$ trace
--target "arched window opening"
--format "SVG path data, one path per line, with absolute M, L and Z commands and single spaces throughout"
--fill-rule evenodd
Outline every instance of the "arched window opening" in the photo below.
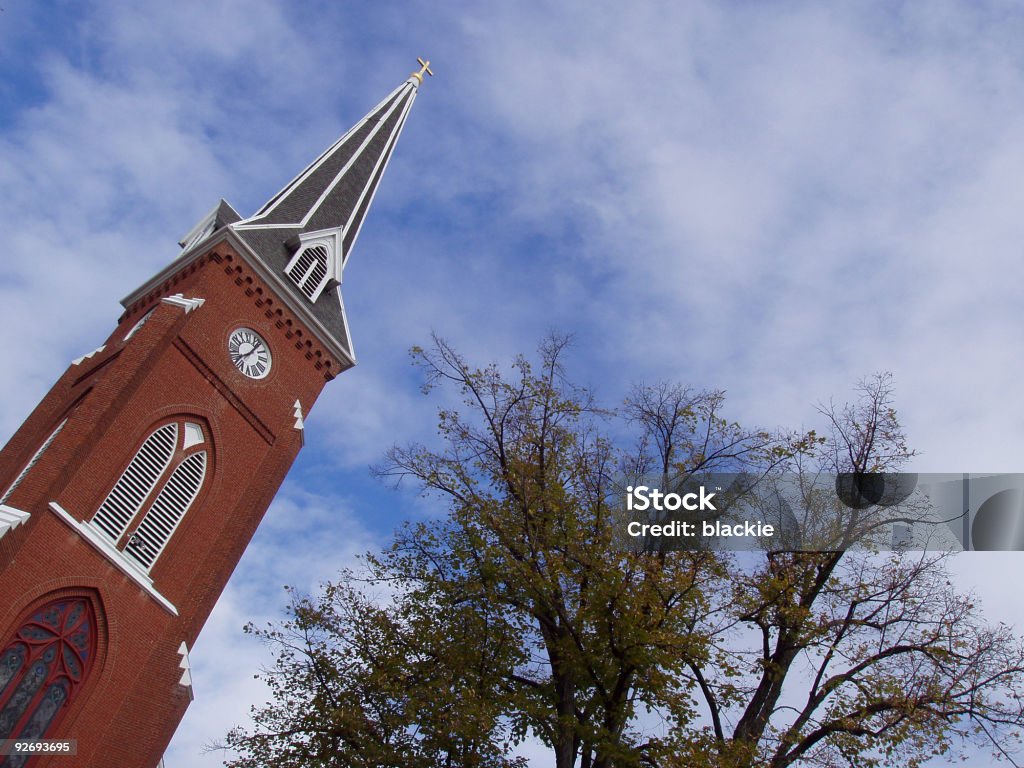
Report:
M 29 472 L 36 464 L 61 431 L 66 423 L 68 418 L 64 418 L 60 423 L 43 443 L 32 457 L 13 482 L 0 498 L 0 504 L 5 503 Z
M 145 442 L 99 508 L 92 521 L 131 561 L 144 570 L 150 570 L 203 487 L 209 462 L 209 447 L 206 432 L 200 424 L 188 421 L 175 421 L 157 428 Z
M 13 636 L 0 650 L 0 739 L 43 739 L 61 712 L 75 696 L 92 668 L 96 653 L 97 622 L 92 603 L 85 598 L 75 597 L 51 601 L 34 612 L 16 631 Z M 21 768 L 32 755 L 14 754 L 0 759 L 0 768 Z
M 143 503 L 166 470 L 172 459 L 178 439 L 178 423 L 169 423 L 154 431 L 146 440 L 95 514 L 93 521 L 109 538 L 116 541 L 122 536 L 133 517 L 137 514 Z
M 126 545 L 125 552 L 134 558 L 143 568 L 149 569 L 166 545 L 174 531 L 198 494 L 205 477 L 207 455 L 204 450 L 190 455 L 177 466 Z
M 125 336 L 124 335 L 123 341 L 127 341 L 141 329 L 154 313 L 157 307 L 154 307 L 148 311 L 136 322 Z
M 327 281 L 329 258 L 329 250 L 325 244 L 307 245 L 299 251 L 289 264 L 285 271 L 302 292 L 312 301 L 316 300 Z

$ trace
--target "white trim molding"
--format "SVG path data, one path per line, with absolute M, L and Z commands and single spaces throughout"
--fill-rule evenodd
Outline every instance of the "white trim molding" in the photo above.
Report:
M 180 307 L 184 309 L 186 315 L 204 304 L 205 299 L 201 298 L 186 298 L 180 293 L 161 299 L 162 303 Z
M 101 352 L 105 349 L 105 345 L 101 345 L 101 346 L 88 353 L 85 354 L 73 360 L 71 364 L 73 366 L 79 365 L 86 360 L 92 357 Z
M 0 504 L 0 539 L 10 530 L 26 522 L 30 517 L 29 513 L 4 504 Z
M 56 502 L 51 500 L 48 506 L 60 519 L 83 538 L 98 552 L 145 591 L 159 604 L 172 615 L 176 618 L 179 614 L 175 606 L 155 588 L 150 577 L 127 559 L 122 553 L 111 546 L 103 535 L 95 530 L 87 523 L 80 522 L 71 515 Z
M 183 671 L 178 684 L 186 688 L 189 692 L 190 700 L 194 698 L 191 675 L 189 654 L 187 644 L 183 641 L 176 652 L 182 657 L 178 665 Z
M 299 224 L 304 227 L 315 212 L 319 208 L 327 194 L 332 190 L 378 134 L 396 108 L 403 101 L 395 97 L 410 83 L 411 77 L 396 88 L 342 136 L 272 198 L 255 214 L 234 224 L 243 228 L 256 228 L 260 226 L 259 222 L 271 213 L 298 187 L 341 147 L 345 145 L 367 122 L 371 116 L 376 115 L 390 100 L 395 99 L 395 103 L 387 111 L 355 150 L 349 160 L 329 184 L 323 194 L 309 209 Z M 417 89 L 413 87 L 412 93 L 413 99 Z

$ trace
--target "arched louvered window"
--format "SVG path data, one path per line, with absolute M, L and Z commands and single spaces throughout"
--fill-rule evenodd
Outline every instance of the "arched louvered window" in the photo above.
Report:
M 92 522 L 117 548 L 122 549 L 130 559 L 147 571 L 151 568 L 202 488 L 207 472 L 209 455 L 207 439 L 203 427 L 195 422 L 175 421 L 159 427 L 145 441 L 93 517 Z
M 0 504 L 5 503 L 24 478 L 39 460 L 55 439 L 63 428 L 67 421 L 66 417 L 42 444 L 13 482 L 0 498 Z
M 329 269 L 330 253 L 326 244 L 318 243 L 305 246 L 295 255 L 285 270 L 288 275 L 304 294 L 312 301 L 316 300 L 326 284 Z
M 206 450 L 191 454 L 177 466 L 166 483 L 156 497 L 148 511 L 126 545 L 125 552 L 148 570 L 162 551 L 179 523 L 201 489 L 206 472 L 207 456 Z
M 71 598 L 54 600 L 43 605 L 30 615 L 0 649 L 0 739 L 38 740 L 46 738 L 50 728 L 84 682 L 93 665 L 96 652 L 96 616 L 91 602 L 84 598 Z M 0 754 L 0 768 L 22 768 L 32 755 L 15 753 L 4 757 Z
M 116 542 L 121 538 L 130 523 L 165 472 L 173 457 L 178 441 L 179 424 L 169 423 L 155 430 L 146 440 L 97 511 L 92 522 L 112 540 Z

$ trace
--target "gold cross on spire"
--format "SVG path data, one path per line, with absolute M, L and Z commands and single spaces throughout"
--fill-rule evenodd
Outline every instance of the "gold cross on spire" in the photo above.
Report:
M 417 61 L 421 66 L 421 71 L 412 73 L 410 77 L 415 77 L 421 86 L 424 80 L 423 76 L 424 72 L 428 75 L 433 76 L 433 72 L 430 68 L 430 61 L 428 60 L 424 61 L 422 57 L 417 57 Z

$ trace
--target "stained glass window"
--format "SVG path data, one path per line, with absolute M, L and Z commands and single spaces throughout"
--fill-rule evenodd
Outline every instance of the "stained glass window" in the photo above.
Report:
M 85 598 L 65 598 L 53 601 L 41 607 L 24 622 L 0 651 L 0 739 L 46 739 L 47 730 L 87 676 L 95 655 L 96 621 L 92 605 Z M 29 755 L 11 755 L 0 759 L 0 768 L 20 768 L 29 760 Z

